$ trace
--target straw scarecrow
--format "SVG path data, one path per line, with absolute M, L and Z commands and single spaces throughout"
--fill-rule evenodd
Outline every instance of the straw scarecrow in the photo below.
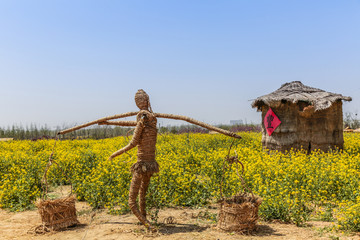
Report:
M 135 102 L 140 111 L 136 112 L 130 112 L 103 118 L 81 125 L 60 132 L 57 134 L 63 134 L 74 131 L 81 128 L 95 124 L 102 125 L 135 126 L 134 134 L 128 145 L 113 153 L 109 159 L 112 159 L 124 153 L 137 146 L 138 147 L 137 156 L 137 162 L 131 166 L 132 178 L 129 193 L 129 206 L 134 215 L 137 217 L 144 226 L 150 229 L 152 227 L 146 217 L 146 211 L 145 198 L 152 174 L 159 172 L 159 166 L 155 159 L 157 132 L 156 126 L 158 117 L 181 120 L 221 133 L 225 135 L 237 138 L 241 138 L 239 135 L 207 124 L 188 117 L 178 115 L 157 113 L 153 113 L 150 103 L 148 94 L 140 88 L 135 95 Z M 107 121 L 109 120 L 127 117 L 136 115 L 136 121 Z M 139 194 L 139 209 L 136 202 L 136 201 Z

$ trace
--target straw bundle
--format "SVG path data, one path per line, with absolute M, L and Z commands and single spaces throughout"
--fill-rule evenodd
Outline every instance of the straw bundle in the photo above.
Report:
M 236 195 L 231 198 L 223 199 L 221 202 L 219 216 L 218 227 L 223 230 L 227 231 L 244 232 L 251 232 L 255 229 L 258 218 L 258 210 L 262 200 L 260 197 L 246 193 L 242 193 Z
M 55 230 L 53 231 L 59 230 L 78 224 L 79 222 L 77 219 L 75 204 L 75 196 L 70 196 L 64 198 L 52 200 L 41 200 L 37 205 L 42 221 L 42 225 L 44 229 Z

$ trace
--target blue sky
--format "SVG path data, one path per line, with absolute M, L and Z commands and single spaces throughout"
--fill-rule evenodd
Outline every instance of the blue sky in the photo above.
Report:
M 133 99 L 136 91 L 141 88 L 149 93 L 153 111 L 186 115 L 211 124 L 227 123 L 231 120 L 240 119 L 247 122 L 260 122 L 260 113 L 251 108 L 251 100 L 278 89 L 284 82 L 301 81 L 306 85 L 352 97 L 354 101 L 344 104 L 344 112 L 360 113 L 360 0 L 338 1 L 240 1 L 91 1 L 69 0 L 35 1 L 0 0 L 0 126 L 36 124 L 54 126 L 70 125 L 137 109 Z

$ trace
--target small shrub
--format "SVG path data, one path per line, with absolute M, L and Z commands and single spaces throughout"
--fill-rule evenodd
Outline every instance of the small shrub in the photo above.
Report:
M 359 232 L 360 230 L 360 203 L 352 204 L 354 203 L 350 203 L 346 204 L 341 204 L 337 220 L 338 222 L 338 228 L 342 230 L 347 230 Z

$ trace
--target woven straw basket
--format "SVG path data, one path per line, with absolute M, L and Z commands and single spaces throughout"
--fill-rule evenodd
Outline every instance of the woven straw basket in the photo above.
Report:
M 251 232 L 255 229 L 258 218 L 258 210 L 262 200 L 260 197 L 246 193 L 242 193 L 229 198 L 225 199 L 220 202 L 220 208 L 218 226 L 221 230 L 236 232 Z
M 56 136 L 54 143 L 52 151 L 49 157 L 49 161 L 47 164 L 42 180 L 42 185 L 44 192 L 40 201 L 36 203 L 40 215 L 42 220 L 42 224 L 36 228 L 36 232 L 50 231 L 55 230 L 60 230 L 80 223 L 77 219 L 75 204 L 75 198 L 72 194 L 72 186 L 70 178 L 66 174 L 58 163 L 52 159 L 58 138 Z M 71 191 L 69 196 L 53 200 L 47 200 L 45 199 L 48 192 L 48 187 L 47 174 L 49 169 L 53 164 L 54 163 L 58 166 L 65 177 L 67 178 L 71 185 Z
M 78 224 L 79 222 L 77 219 L 75 204 L 75 198 L 76 197 L 72 196 L 67 197 L 53 200 L 41 200 L 37 205 L 42 221 L 42 225 L 44 229 L 52 230 L 56 231 Z

